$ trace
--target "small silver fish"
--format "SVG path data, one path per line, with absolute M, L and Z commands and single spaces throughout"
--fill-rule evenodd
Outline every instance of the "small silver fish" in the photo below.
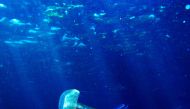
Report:
M 128 105 L 122 104 L 121 104 L 115 109 L 128 109 Z

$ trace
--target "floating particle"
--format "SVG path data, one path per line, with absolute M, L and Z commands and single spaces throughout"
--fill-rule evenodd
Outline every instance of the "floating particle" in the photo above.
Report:
M 69 14 L 68 10 L 66 10 L 64 11 L 67 16 Z
M 91 30 L 95 31 L 96 29 L 96 27 L 95 26 L 91 26 L 90 29 Z
M 57 31 L 61 29 L 62 28 L 53 26 L 49 29 L 51 29 L 51 31 Z
M 20 26 L 24 25 L 28 25 L 30 24 L 26 24 L 22 22 L 18 19 L 14 19 L 16 18 L 12 19 L 8 22 L 12 25 Z
M 6 17 L 2 17 L 1 19 L 0 17 L 0 22 L 2 22 L 6 20 Z
M 155 18 L 155 15 L 153 14 L 151 14 L 147 17 L 151 18 Z
M 52 21 L 49 19 L 43 19 L 43 22 L 50 23 Z
M 166 38 L 170 38 L 172 37 L 168 34 L 166 34 L 165 36 Z
M 106 15 L 106 13 L 102 12 L 100 13 L 94 13 L 93 16 L 96 17 L 101 17 Z
M 29 29 L 28 32 L 29 33 L 34 34 L 38 33 L 38 31 L 33 29 Z
M 84 43 L 80 42 L 78 45 L 78 47 L 85 47 L 86 45 Z
M 119 30 L 120 31 L 119 27 L 118 29 L 114 29 L 112 32 L 116 34 Z
M 160 10 L 158 11 L 163 12 L 165 8 L 165 7 L 166 6 L 160 6 Z
M 8 7 L 4 4 L 0 3 L 0 8 L 6 8 Z
M 189 10 L 190 8 L 190 4 L 187 4 L 185 7 L 186 10 Z
M 130 20 L 135 19 L 135 16 L 132 16 L 129 18 Z
M 161 9 L 164 9 L 166 7 L 164 6 L 160 6 Z

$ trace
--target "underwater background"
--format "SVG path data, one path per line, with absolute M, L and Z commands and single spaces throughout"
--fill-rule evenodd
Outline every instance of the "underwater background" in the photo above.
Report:
M 126 104 L 129 109 L 190 109 L 190 1 L 186 0 L 0 0 L 0 109 L 58 109 L 59 98 L 62 92 L 69 89 L 77 89 L 80 91 L 79 102 L 97 109 L 115 109 L 122 104 Z

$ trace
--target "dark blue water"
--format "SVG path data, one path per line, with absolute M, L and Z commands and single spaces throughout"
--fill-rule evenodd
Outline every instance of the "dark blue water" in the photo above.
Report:
M 124 104 L 128 106 L 128 109 L 189 109 L 190 107 L 190 48 L 190 11 L 189 7 L 190 2 L 186 0 L 182 1 L 174 0 L 78 0 L 0 0 L 0 109 L 58 109 L 59 98 L 62 92 L 69 89 L 77 89 L 80 91 L 79 102 L 97 109 L 113 109 Z

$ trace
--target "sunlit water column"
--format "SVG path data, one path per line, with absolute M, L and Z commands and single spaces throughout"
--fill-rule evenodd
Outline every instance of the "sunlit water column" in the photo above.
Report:
M 28 55 L 27 52 L 23 53 L 20 49 L 20 48 L 9 47 L 9 49 L 11 53 L 14 64 L 16 68 L 16 70 L 18 72 L 14 72 L 18 74 L 15 74 L 19 76 L 16 76 L 20 78 L 15 78 L 16 81 L 14 82 L 20 82 L 18 83 L 22 89 L 20 89 L 20 90 L 25 93 L 21 93 L 28 99 L 28 101 L 25 102 L 27 103 L 31 105 L 35 107 L 33 108 L 39 108 L 43 109 L 43 102 L 42 102 L 40 97 L 38 93 L 38 91 L 35 86 L 32 82 L 32 80 L 28 75 L 30 72 L 29 68 L 28 70 L 29 65 L 24 58 L 24 54 Z M 20 93 L 16 93 L 12 92 L 15 94 L 19 94 Z M 26 101 L 24 101 L 22 102 L 24 102 Z M 21 99 L 20 100 L 22 101 Z

